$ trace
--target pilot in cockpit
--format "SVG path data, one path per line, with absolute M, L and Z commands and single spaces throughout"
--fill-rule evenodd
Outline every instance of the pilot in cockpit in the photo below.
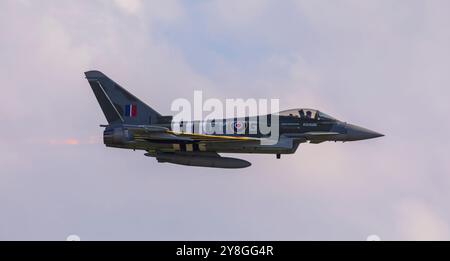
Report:
M 302 108 L 299 112 L 300 116 L 301 119 L 305 118 L 305 113 L 303 109 Z
M 312 117 L 312 112 L 311 111 L 307 111 L 306 113 L 306 117 L 307 119 L 311 119 Z

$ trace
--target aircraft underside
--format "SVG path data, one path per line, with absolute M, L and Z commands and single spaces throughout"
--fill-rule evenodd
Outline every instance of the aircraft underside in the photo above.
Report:
M 121 145 L 117 144 L 105 144 L 110 147 L 147 151 L 146 156 L 155 158 L 161 163 L 169 163 L 192 166 L 227 168 L 245 168 L 252 164 L 242 159 L 223 157 L 217 153 L 247 153 L 270 154 L 291 154 L 295 152 L 300 142 L 291 139 L 287 139 L 275 145 L 262 145 L 258 142 L 253 141 L 245 142 L 222 142 L 206 143 L 202 142 L 196 143 L 171 143 L 149 142 L 136 141 Z

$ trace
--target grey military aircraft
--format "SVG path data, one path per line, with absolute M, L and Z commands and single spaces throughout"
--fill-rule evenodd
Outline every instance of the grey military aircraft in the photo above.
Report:
M 105 128 L 103 137 L 105 146 L 110 147 L 146 151 L 145 156 L 154 157 L 159 163 L 170 163 L 190 166 L 224 168 L 242 168 L 249 167 L 251 163 L 242 159 L 223 157 L 218 153 L 254 153 L 273 154 L 279 159 L 282 154 L 294 154 L 301 143 L 309 143 L 316 144 L 328 141 L 340 141 L 344 142 L 370 139 L 385 136 L 380 133 L 338 120 L 329 115 L 317 110 L 302 108 L 278 112 L 279 132 L 277 143 L 270 145 L 264 145 L 259 140 L 265 136 L 258 130 L 251 134 L 249 130 L 249 123 L 257 118 L 246 117 L 231 119 L 213 120 L 212 124 L 220 123 L 224 126 L 231 121 L 236 131 L 232 134 L 204 134 L 196 133 L 192 127 L 192 132 L 182 128 L 188 124 L 179 122 L 182 131 L 174 131 L 173 116 L 163 116 L 99 71 L 87 71 L 85 75 L 109 124 L 100 126 Z M 265 115 L 270 125 L 271 115 Z M 241 126 L 245 126 L 243 132 Z M 241 131 L 236 130 L 240 127 Z

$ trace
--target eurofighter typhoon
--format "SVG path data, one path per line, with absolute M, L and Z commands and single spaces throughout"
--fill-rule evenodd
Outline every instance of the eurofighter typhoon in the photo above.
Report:
M 293 109 L 261 116 L 211 120 L 207 123 L 217 129 L 224 129 L 220 132 L 200 133 L 195 130 L 204 123 L 200 122 L 173 122 L 173 116 L 163 116 L 99 71 L 87 71 L 85 75 L 109 124 L 100 126 L 105 128 L 103 136 L 104 144 L 108 147 L 146 151 L 145 156 L 154 157 L 159 163 L 170 163 L 191 166 L 223 168 L 242 168 L 249 167 L 251 163 L 242 159 L 223 157 L 218 153 L 250 153 L 273 154 L 278 159 L 284 154 L 294 154 L 301 143 L 308 143 L 317 144 L 327 141 L 340 141 L 344 142 L 370 139 L 385 136 L 380 133 L 338 120 L 327 114 L 317 110 L 304 108 Z M 278 135 L 275 142 L 265 144 L 262 140 L 268 137 L 260 128 L 259 122 L 261 118 L 267 119 L 268 125 L 277 126 Z M 277 125 L 272 119 L 277 118 Z M 232 130 L 230 134 L 230 125 Z

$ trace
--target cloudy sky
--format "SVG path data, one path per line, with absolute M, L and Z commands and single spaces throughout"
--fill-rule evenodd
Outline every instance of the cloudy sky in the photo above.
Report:
M 0 240 L 63 240 L 73 233 L 85 240 L 364 240 L 371 234 L 386 240 L 450 239 L 450 155 L 449 151 L 450 45 L 450 2 L 445 0 L 303 1 L 248 0 L 196 1 L 87 0 L 63 1 L 1 0 L 0 5 L 0 120 Z M 101 70 L 165 115 L 170 113 L 170 103 L 177 98 L 193 98 L 193 90 L 203 90 L 205 97 L 228 98 L 280 98 L 280 108 L 307 107 L 317 108 L 343 120 L 386 134 L 384 138 L 352 143 L 302 144 L 296 154 L 277 160 L 272 155 L 242 155 L 254 165 L 240 170 L 193 168 L 158 163 L 139 152 L 105 148 L 101 140 L 103 130 L 97 126 L 106 121 L 82 73 L 91 69 Z

